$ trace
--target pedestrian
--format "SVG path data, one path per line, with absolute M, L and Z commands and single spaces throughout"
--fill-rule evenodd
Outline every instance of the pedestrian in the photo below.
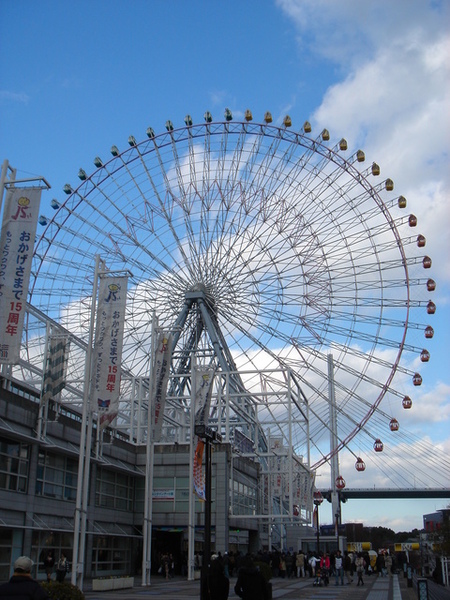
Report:
M 358 578 L 357 582 L 357 586 L 362 585 L 364 585 L 363 576 L 363 575 L 365 571 L 365 562 L 362 553 L 359 553 L 355 561 L 356 570 Z
M 339 584 L 339 578 L 340 580 L 341 585 L 344 585 L 344 577 L 343 558 L 340 550 L 337 550 L 335 557 L 335 575 L 336 581 L 335 585 L 338 586 Z
M 175 576 L 175 558 L 174 560 L 173 554 L 170 553 L 169 556 L 169 578 L 174 578 Z
M 284 553 L 282 553 L 280 558 L 279 569 L 279 576 L 284 579 L 286 575 L 286 557 Z
M 293 573 L 294 560 L 295 560 L 293 555 L 288 551 L 287 555 L 285 557 L 286 571 L 286 575 L 289 580 L 292 577 Z
M 3 600 L 18 600 L 22 599 L 45 600 L 49 600 L 49 596 L 42 586 L 31 577 L 31 571 L 33 566 L 33 562 L 29 557 L 21 556 L 14 562 L 14 571 L 13 575 L 7 583 L 0 585 L 0 598 Z
M 314 556 L 314 554 L 313 553 L 308 562 L 310 567 L 311 577 L 315 577 L 316 571 L 317 562 L 320 560 Z
M 62 552 L 56 568 L 56 580 L 61 583 L 64 581 L 66 575 L 69 571 L 69 563 L 64 553 Z
M 50 551 L 49 550 L 44 560 L 44 567 L 46 574 L 47 578 L 47 582 L 51 582 L 51 578 L 54 568 L 55 560 L 52 552 Z
M 390 554 L 386 554 L 385 557 L 385 568 L 389 577 L 393 576 L 392 575 L 392 570 L 393 560 L 391 555 Z
M 229 579 L 225 575 L 223 562 L 218 555 L 212 555 L 208 578 L 209 588 L 209 597 L 212 600 L 227 600 L 229 593 Z
M 385 561 L 384 554 L 380 551 L 376 559 L 376 565 L 377 573 L 378 571 L 380 577 L 384 577 L 385 575 Z
M 231 578 L 230 577 L 230 572 L 229 568 L 230 562 L 228 552 L 225 552 L 223 559 L 224 574 L 227 579 Z
M 244 560 L 243 565 L 238 573 L 238 578 L 234 590 L 237 596 L 238 596 L 244 600 L 269 600 L 269 589 L 265 580 L 261 572 L 255 566 L 251 557 L 247 556 Z
M 321 574 L 323 581 L 323 582 L 326 587 L 329 583 L 330 563 L 330 558 L 327 552 L 326 551 L 322 557 L 321 556 L 320 562 L 320 566 Z
M 352 562 L 351 557 L 348 552 L 349 551 L 345 551 L 344 554 L 343 566 L 348 585 L 352 583 L 353 582 L 352 573 Z
M 301 549 L 297 554 L 296 558 L 297 578 L 303 577 L 304 579 L 305 575 L 305 556 L 302 551 Z

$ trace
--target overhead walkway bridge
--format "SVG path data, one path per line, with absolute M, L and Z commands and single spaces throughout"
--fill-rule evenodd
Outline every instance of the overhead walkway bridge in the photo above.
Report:
M 340 492 L 342 502 L 349 499 L 397 499 L 450 498 L 450 488 L 405 488 L 401 489 L 397 488 L 374 488 L 370 489 L 352 488 L 346 488 Z M 331 490 L 320 490 L 324 498 L 331 501 Z

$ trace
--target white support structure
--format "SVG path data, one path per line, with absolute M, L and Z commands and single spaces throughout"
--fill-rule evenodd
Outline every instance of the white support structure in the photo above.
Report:
M 92 441 L 92 422 L 93 418 L 91 402 L 92 358 L 92 349 L 94 334 L 96 301 L 100 268 L 100 256 L 97 254 L 95 266 L 90 318 L 89 337 L 88 345 L 86 354 L 82 416 L 79 463 L 78 468 L 78 481 L 74 521 L 73 568 L 70 582 L 83 590 L 87 513 L 91 449 Z
M 330 353 L 328 356 L 328 378 L 329 406 L 330 450 L 338 447 L 337 424 L 336 400 L 335 393 L 334 368 L 333 355 Z M 339 457 L 336 451 L 331 457 L 331 489 L 332 513 L 336 528 L 340 523 L 340 504 L 338 491 L 336 487 L 336 480 L 339 475 Z
M 149 392 L 148 398 L 147 411 L 146 463 L 145 468 L 143 535 L 142 576 L 142 586 L 146 586 L 151 585 L 151 550 L 152 526 L 153 477 L 154 453 L 153 425 L 154 421 L 153 407 L 151 404 L 152 400 Z M 152 318 L 151 341 L 151 353 L 149 387 L 150 391 L 153 377 L 155 344 L 157 319 L 154 313 Z M 142 403 L 142 381 L 139 384 L 140 397 Z

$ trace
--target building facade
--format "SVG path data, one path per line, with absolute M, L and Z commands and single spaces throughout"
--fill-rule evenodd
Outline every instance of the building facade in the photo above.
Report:
M 69 407 L 50 401 L 47 413 L 46 434 L 41 440 L 36 434 L 40 397 L 22 384 L 2 378 L 0 393 L 0 582 L 9 578 L 15 558 L 23 554 L 29 555 L 37 566 L 34 575 L 39 579 L 44 578 L 43 558 L 50 550 L 57 561 L 62 551 L 72 560 L 75 507 L 78 483 L 78 463 L 80 455 L 81 416 Z M 118 431 L 109 430 L 100 445 L 94 439 L 89 478 L 86 547 L 84 571 L 86 577 L 130 574 L 139 576 L 142 565 L 143 521 L 144 510 L 146 446 L 132 442 Z M 267 530 L 253 517 L 261 511 L 259 464 L 250 458 L 234 456 L 230 443 L 215 445 L 212 455 L 212 485 L 211 548 L 215 551 L 255 551 L 267 544 Z M 189 501 L 189 444 L 155 444 L 152 477 L 152 572 L 157 573 L 161 553 L 172 553 L 178 571 L 186 565 L 188 553 Z M 204 502 L 195 499 L 195 552 L 202 552 L 204 537 Z

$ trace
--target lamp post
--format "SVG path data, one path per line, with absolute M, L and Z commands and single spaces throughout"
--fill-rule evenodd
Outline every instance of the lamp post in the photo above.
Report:
M 335 515 L 335 524 L 336 532 L 337 550 L 341 549 L 339 547 L 339 533 L 340 517 L 339 508 Z
M 222 442 L 222 436 L 210 427 L 200 423 L 200 425 L 195 426 L 195 434 L 205 442 L 205 515 L 203 556 L 201 573 L 200 600 L 213 600 L 210 595 L 208 582 L 210 569 L 211 547 L 211 508 L 212 500 L 211 496 L 212 482 L 212 463 L 211 448 L 214 443 L 218 444 Z
M 323 501 L 323 497 L 320 491 L 316 490 L 313 495 L 313 500 L 314 504 L 316 507 L 317 529 L 317 556 L 319 556 L 320 548 L 320 535 L 319 512 L 319 507 L 322 503 Z

